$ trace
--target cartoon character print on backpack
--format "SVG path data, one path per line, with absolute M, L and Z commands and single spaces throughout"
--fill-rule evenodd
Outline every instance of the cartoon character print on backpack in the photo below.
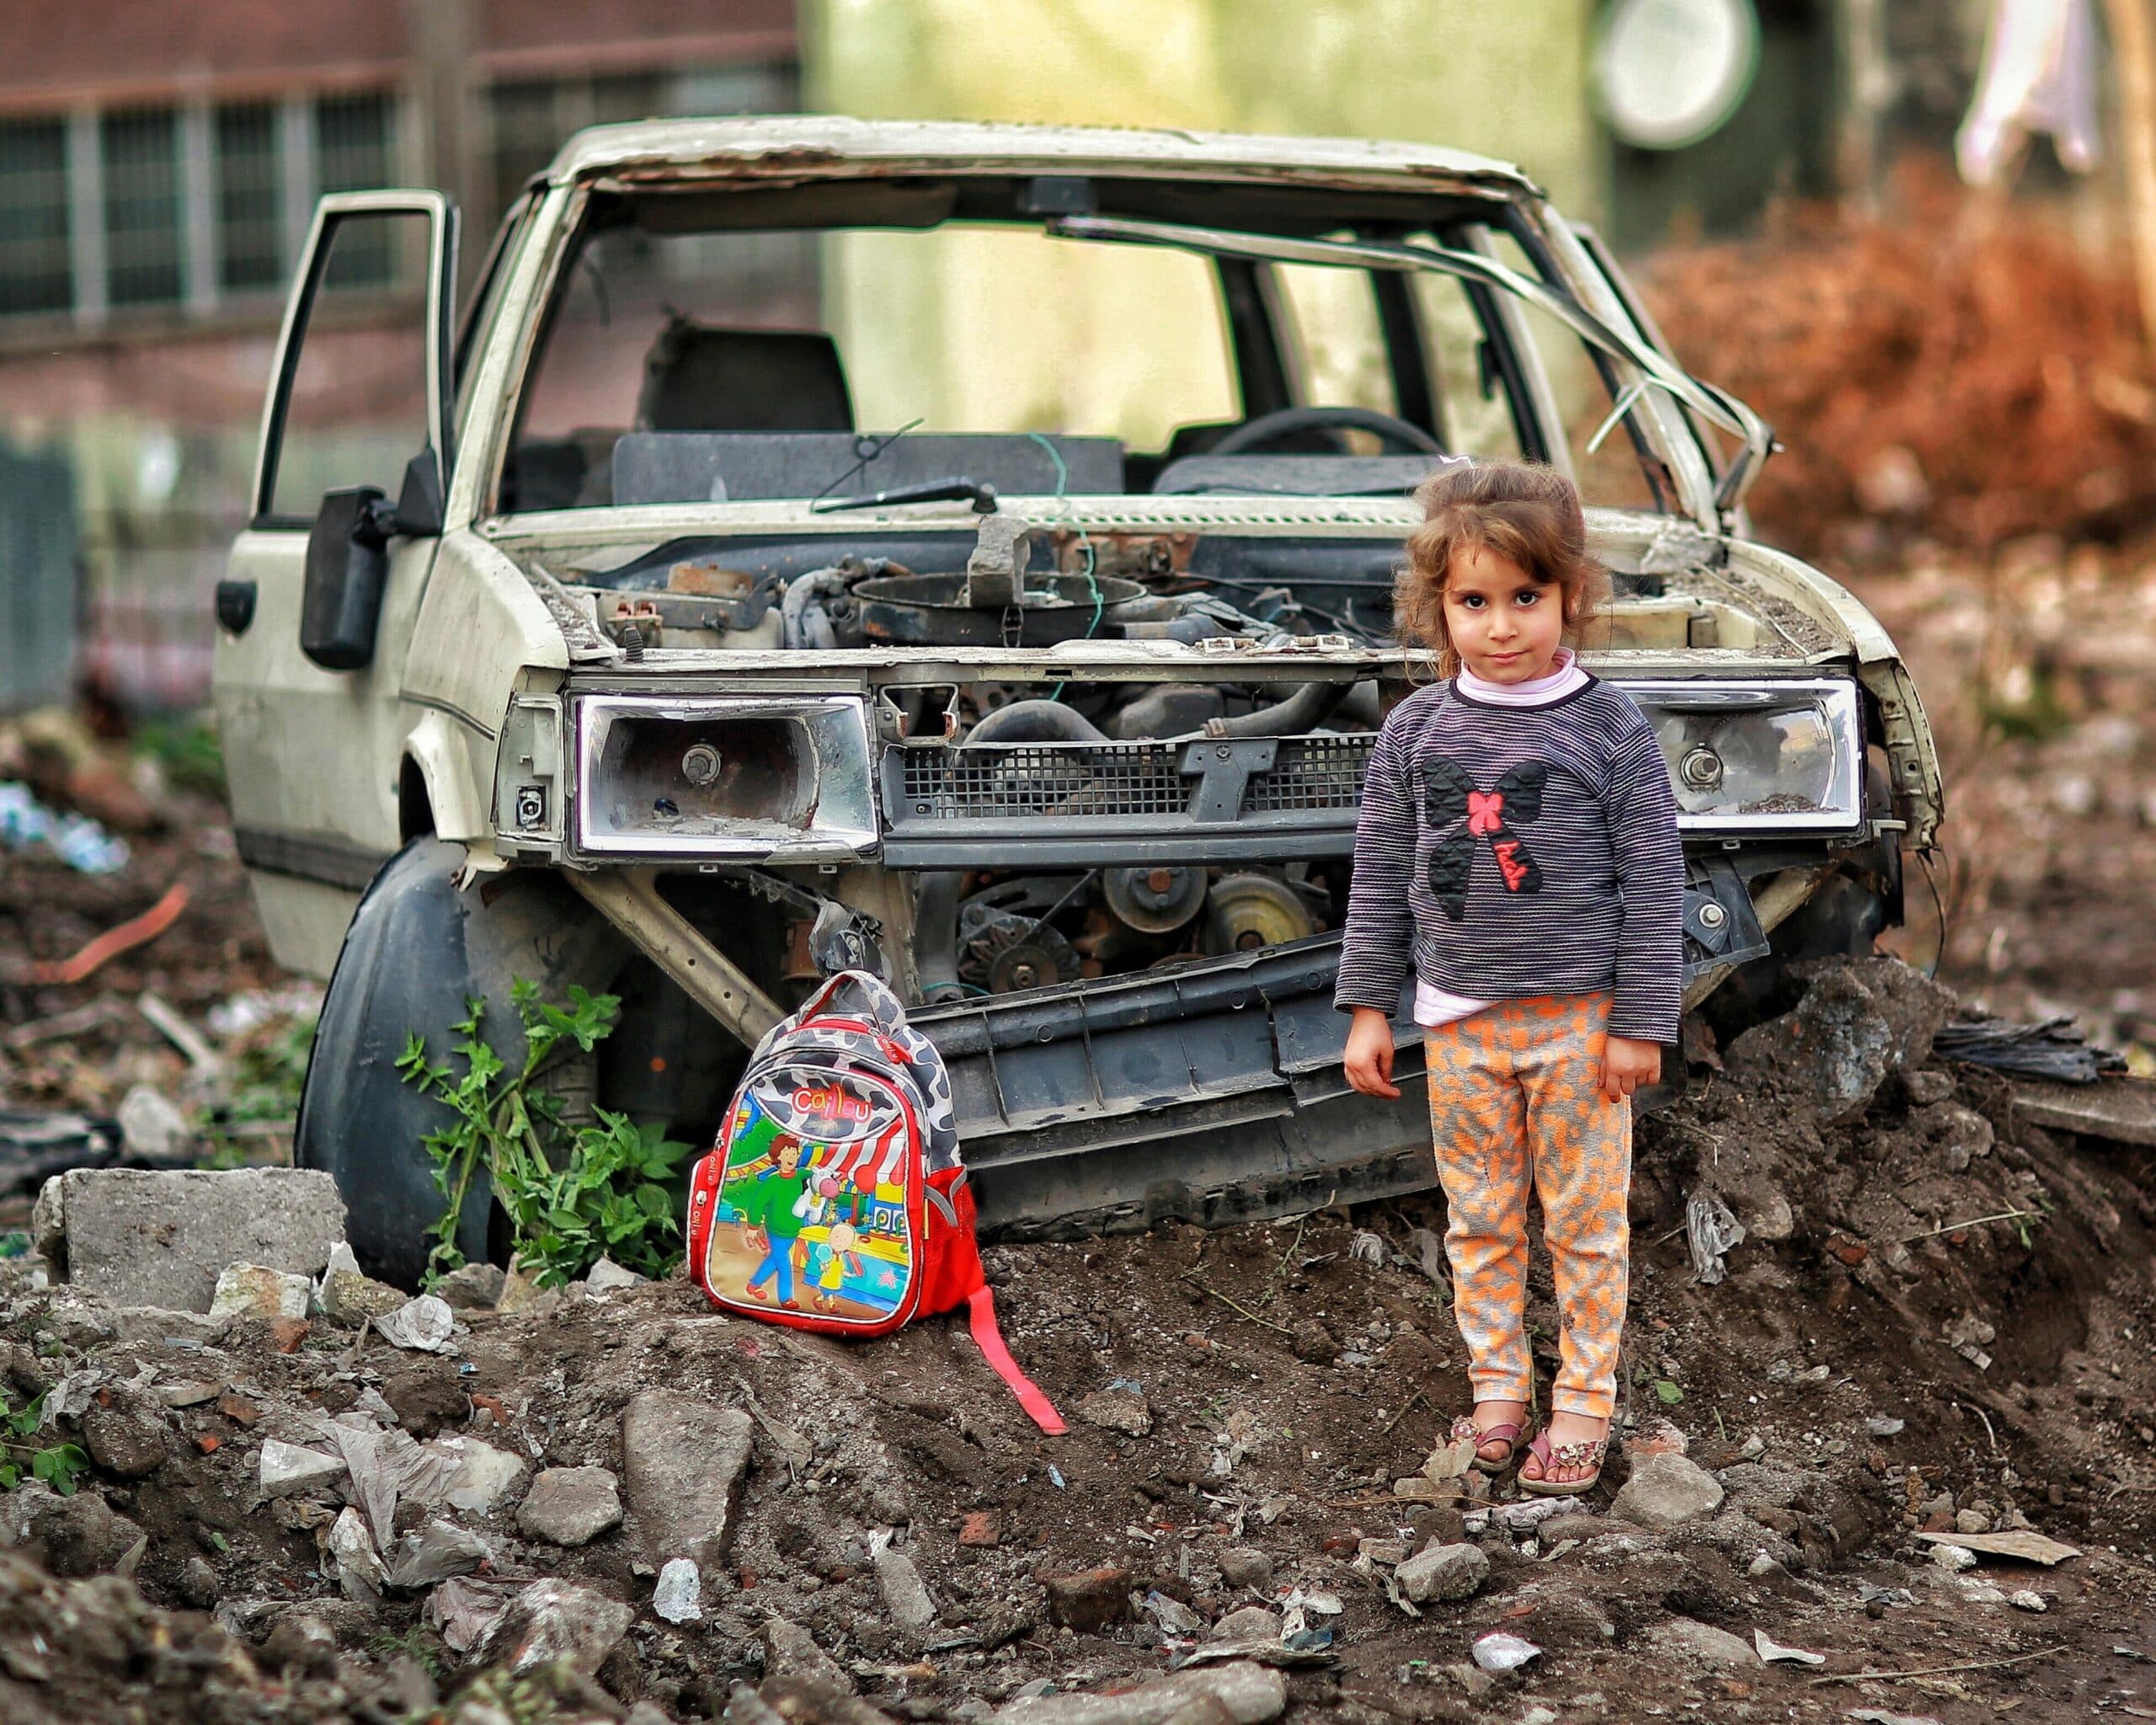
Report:
M 914 1176 L 901 1108 L 888 1089 L 857 1075 L 804 1062 L 781 1065 L 744 1089 L 730 1121 L 703 1269 L 710 1287 L 745 1304 L 875 1324 L 889 1319 L 903 1303 L 915 1272 L 907 1212 Z

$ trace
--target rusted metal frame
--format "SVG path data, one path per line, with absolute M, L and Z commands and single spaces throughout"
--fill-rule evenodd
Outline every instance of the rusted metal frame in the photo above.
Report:
M 568 868 L 562 876 L 711 1017 L 750 1049 L 785 1016 L 784 1011 L 659 892 L 656 869 L 617 868 L 595 871 Z

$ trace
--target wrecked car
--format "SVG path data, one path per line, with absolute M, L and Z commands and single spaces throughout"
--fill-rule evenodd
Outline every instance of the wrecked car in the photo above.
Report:
M 1615 593 L 1583 656 L 1646 710 L 1665 750 L 1688 852 L 1688 1001 L 1776 956 L 1862 947 L 1899 912 L 1903 852 L 1928 846 L 1941 815 L 1940 773 L 1918 693 L 1884 630 L 1833 580 L 1748 537 L 1742 505 L 1773 437 L 1744 404 L 1684 372 L 1602 246 L 1513 167 L 1423 145 L 793 117 L 648 123 L 582 132 L 509 211 L 458 318 L 456 211 L 433 191 L 339 194 L 322 201 L 286 316 L 265 415 L 252 515 L 219 592 L 216 701 L 238 844 L 280 962 L 330 979 L 297 1127 L 297 1159 L 337 1175 L 369 1267 L 411 1282 L 440 1204 L 419 1140 L 437 1119 L 393 1067 L 409 1033 L 439 1037 L 478 996 L 504 1027 L 515 980 L 618 994 L 616 1033 L 548 1075 L 568 1109 L 606 1106 L 707 1140 L 750 1044 L 822 975 L 857 965 L 884 974 L 944 1053 L 987 1231 L 1007 1236 L 1258 1215 L 1429 1183 L 1418 1044 L 1403 1010 L 1397 1103 L 1349 1092 L 1332 992 L 1362 770 L 1385 712 L 1434 670 L 1390 632 L 1390 589 L 1417 482 L 1448 457 L 1526 456 L 1576 475 Z M 351 424 L 368 393 L 408 404 L 408 433 Z M 462 1249 L 488 1251 L 487 1194 L 463 1210 Z

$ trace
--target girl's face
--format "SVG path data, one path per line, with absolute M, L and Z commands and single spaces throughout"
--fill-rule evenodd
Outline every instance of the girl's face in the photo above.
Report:
M 1492 683 L 1518 684 L 1534 681 L 1549 673 L 1563 637 L 1563 588 L 1556 584 L 1538 584 L 1516 562 L 1481 545 L 1462 545 L 1454 555 L 1443 595 L 1445 621 L 1453 643 L 1465 669 Z

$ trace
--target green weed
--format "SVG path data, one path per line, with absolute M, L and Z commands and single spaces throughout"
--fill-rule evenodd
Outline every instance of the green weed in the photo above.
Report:
M 475 1175 L 483 1168 L 511 1227 L 513 1250 L 540 1286 L 558 1287 L 581 1274 L 602 1254 L 643 1274 L 663 1277 L 672 1267 L 680 1226 L 665 1183 L 690 1148 L 622 1114 L 599 1108 L 597 1124 L 571 1128 L 562 1119 L 558 1103 L 536 1082 L 550 1060 L 571 1045 L 588 1055 L 619 1021 L 619 998 L 572 985 L 566 1009 L 543 1001 L 535 984 L 518 979 L 511 999 L 525 1031 L 526 1055 L 514 1071 L 481 1033 L 485 1001 L 469 997 L 447 1061 L 430 1061 L 423 1037 L 413 1032 L 396 1064 L 402 1077 L 450 1108 L 454 1121 L 424 1140 L 447 1208 L 430 1231 L 429 1283 L 464 1262 L 455 1241 L 462 1206 Z
M 0 1396 L 0 1430 L 6 1434 L 0 1445 L 0 1490 L 14 1491 L 24 1477 L 24 1458 L 27 1459 L 29 1476 L 45 1483 L 62 1497 L 74 1494 L 80 1475 L 88 1468 L 89 1458 L 79 1446 L 65 1443 L 41 1447 L 22 1440 L 35 1438 L 42 1423 L 45 1392 L 42 1391 L 19 1411 L 13 1409 L 5 1397 Z

